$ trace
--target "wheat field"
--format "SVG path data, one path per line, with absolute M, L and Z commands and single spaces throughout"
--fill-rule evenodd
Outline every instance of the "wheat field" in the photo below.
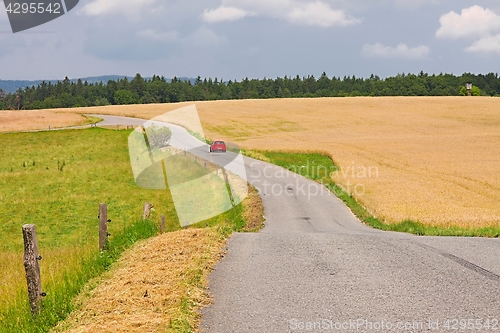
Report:
M 30 111 L 0 111 L 0 132 L 28 131 L 31 130 L 48 130 L 49 128 L 56 128 L 83 124 L 87 122 L 86 118 L 74 112 L 64 112 L 64 110 L 52 111 L 54 110 L 34 110 Z
M 236 143 L 245 149 L 274 150 L 298 152 L 314 151 L 327 153 L 340 168 L 332 177 L 349 192 L 375 216 L 389 223 L 394 223 L 409 219 L 429 225 L 471 227 L 500 225 L 500 99 L 485 97 L 358 97 L 350 98 L 287 99 L 195 102 L 206 134 L 211 139 L 218 138 Z M 51 111 L 67 118 L 76 113 L 95 113 L 133 116 L 147 119 L 193 103 L 119 106 Z M 0 111 L 0 131 L 9 130 L 9 124 L 4 121 Z

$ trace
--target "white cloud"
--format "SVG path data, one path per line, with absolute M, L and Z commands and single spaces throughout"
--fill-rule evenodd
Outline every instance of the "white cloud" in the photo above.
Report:
M 489 35 L 491 32 L 500 30 L 500 16 L 489 9 L 476 5 L 469 8 L 463 9 L 460 14 L 453 11 L 440 17 L 440 27 L 436 33 L 436 37 L 454 39 L 484 36 Z
M 203 19 L 207 22 L 215 22 L 241 19 L 247 16 L 252 15 L 265 16 L 279 19 L 283 19 L 295 24 L 325 27 L 329 27 L 334 25 L 345 26 L 356 24 L 361 22 L 360 20 L 349 16 L 345 11 L 332 9 L 330 5 L 326 2 L 318 0 L 314 1 L 286 0 L 222 0 L 222 5 L 218 8 L 214 10 L 206 10 L 203 14 Z
M 220 37 L 213 31 L 204 26 L 202 26 L 196 31 L 191 35 L 183 39 L 183 42 L 188 45 L 192 45 L 200 47 L 211 47 L 216 46 L 227 43 L 227 37 Z
M 149 40 L 157 42 L 174 42 L 179 41 L 179 35 L 177 31 L 167 32 L 160 32 L 150 29 L 146 29 L 140 31 L 136 33 L 137 37 L 141 38 L 142 39 Z
M 296 23 L 315 26 L 328 27 L 335 25 L 346 26 L 356 24 L 360 22 L 360 20 L 347 16 L 346 13 L 340 10 L 334 10 L 327 4 L 318 1 L 313 3 L 310 3 L 304 6 L 298 6 L 294 8 L 289 12 L 288 17 L 291 22 Z
M 253 15 L 252 13 L 238 8 L 232 7 L 221 6 L 216 9 L 209 10 L 205 10 L 202 16 L 204 21 L 210 23 L 220 22 L 225 21 L 233 21 L 241 19 L 247 16 Z
M 261 15 L 276 17 L 283 17 L 297 2 L 294 0 L 222 0 L 222 4 L 225 5 L 244 9 L 244 10 L 260 14 Z
M 394 58 L 411 59 L 421 59 L 428 55 L 431 49 L 428 46 L 422 45 L 412 48 L 402 43 L 395 47 L 385 46 L 380 43 L 372 44 L 365 44 L 361 52 L 362 56 L 369 58 L 385 58 L 390 59 Z
M 481 53 L 499 53 L 500 55 L 500 34 L 499 34 L 495 36 L 491 36 L 483 37 L 475 42 L 469 47 L 466 50 L 470 52 Z
M 500 31 L 500 15 L 498 15 L 490 9 L 476 5 L 469 8 L 463 9 L 459 15 L 453 11 L 440 17 L 441 26 L 436 33 L 436 38 L 449 39 L 453 39 L 470 38 L 475 40 L 471 46 L 465 49 L 469 52 L 480 53 L 500 53 L 500 34 L 497 33 Z
M 93 1 L 85 5 L 81 10 L 82 13 L 89 16 L 100 16 L 118 14 L 124 14 L 129 17 L 133 18 L 138 16 L 141 12 L 155 4 L 157 0 L 93 0 Z

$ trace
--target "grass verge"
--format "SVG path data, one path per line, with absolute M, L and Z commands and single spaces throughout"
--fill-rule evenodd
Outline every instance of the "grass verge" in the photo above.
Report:
M 138 243 L 123 255 L 110 271 L 89 286 L 98 285 L 93 290 L 87 289 L 76 300 L 77 309 L 65 321 L 60 323 L 53 331 L 69 333 L 78 332 L 192 332 L 196 331 L 200 317 L 197 310 L 201 306 L 209 304 L 210 299 L 206 292 L 206 278 L 211 268 L 222 254 L 225 238 L 218 227 L 201 229 L 191 228 L 167 233 Z
M 261 201 L 256 190 L 249 187 L 249 196 L 233 210 L 206 222 L 211 226 L 202 228 L 194 226 L 165 234 L 139 242 L 127 251 L 123 255 L 110 271 L 103 276 L 90 282 L 74 303 L 77 310 L 55 328 L 53 332 L 75 333 L 94 332 L 199 332 L 200 308 L 210 304 L 211 298 L 207 292 L 208 276 L 214 266 L 223 256 L 227 237 L 234 231 L 254 231 L 263 225 L 263 213 Z
M 331 174 L 339 169 L 328 156 L 318 153 L 297 153 L 262 151 L 252 151 L 243 152 L 248 156 L 262 160 L 277 165 L 320 183 L 325 186 L 345 203 L 362 222 L 374 228 L 387 231 L 405 232 L 417 235 L 428 236 L 453 236 L 476 237 L 486 237 L 495 238 L 500 236 L 500 228 L 495 225 L 472 229 L 452 226 L 448 227 L 441 227 L 423 224 L 417 221 L 406 220 L 399 223 L 385 223 L 369 213 L 353 196 L 348 193 L 331 179 Z
M 95 252 L 91 255 L 82 259 L 80 266 L 72 266 L 73 270 L 64 274 L 61 278 L 56 281 L 51 281 L 44 285 L 44 290 L 48 293 L 42 302 L 42 308 L 40 314 L 36 316 L 32 316 L 24 293 L 17 294 L 16 304 L 7 308 L 0 316 L 1 320 L 0 332 L 47 332 L 61 320 L 65 318 L 74 308 L 72 300 L 82 289 L 87 282 L 105 272 L 119 257 L 121 253 L 137 241 L 157 234 L 157 224 L 148 220 L 135 223 L 127 226 L 126 230 L 110 239 L 108 250 L 99 253 Z

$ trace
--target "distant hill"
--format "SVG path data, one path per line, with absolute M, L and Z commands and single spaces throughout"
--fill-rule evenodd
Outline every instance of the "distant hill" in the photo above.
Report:
M 33 86 L 37 86 L 44 81 L 49 82 L 55 84 L 59 81 L 61 81 L 64 79 L 54 80 L 0 80 L 0 89 L 1 89 L 8 93 L 12 93 L 16 92 L 20 88 L 24 88 Z M 89 83 L 97 83 L 101 82 L 106 83 L 110 80 L 116 81 L 122 79 L 126 77 L 130 80 L 134 78 L 130 76 L 120 75 L 107 75 L 105 76 L 101 76 L 80 78 L 83 82 L 87 81 Z M 186 81 L 195 82 L 195 79 L 183 77 L 179 80 Z M 74 82 L 78 81 L 78 78 L 74 78 L 70 81 Z M 171 79 L 167 79 L 167 81 L 171 82 Z M 144 78 L 147 79 L 152 79 L 150 78 Z

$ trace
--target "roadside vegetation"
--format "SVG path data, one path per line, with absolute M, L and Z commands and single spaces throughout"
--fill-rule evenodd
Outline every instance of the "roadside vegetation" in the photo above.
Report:
M 93 128 L 91 129 L 28 133 L 1 134 L 0 158 L 0 223 L 2 230 L 0 239 L 0 332 L 46 332 L 63 319 L 75 308 L 74 297 L 82 291 L 87 282 L 106 272 L 125 250 L 139 240 L 157 235 L 160 216 L 166 215 L 165 231 L 177 231 L 180 227 L 169 192 L 164 190 L 153 190 L 141 189 L 136 185 L 130 165 L 127 142 L 130 131 Z M 31 316 L 27 298 L 26 281 L 24 277 L 22 224 L 36 224 L 39 245 L 42 288 L 47 295 L 43 300 L 41 314 L 35 317 Z M 214 226 L 222 237 L 227 237 L 233 230 L 246 230 L 243 204 L 234 209 L 193 227 Z M 109 233 L 109 248 L 101 254 L 98 250 L 98 205 L 103 202 L 108 203 Z M 153 203 L 155 209 L 148 220 L 142 221 L 142 209 L 145 202 Z
M 295 153 L 264 151 L 245 151 L 246 155 L 277 165 L 306 177 L 322 184 L 343 201 L 362 222 L 374 228 L 387 231 L 405 232 L 417 235 L 434 236 L 459 236 L 482 237 L 499 237 L 500 233 L 500 227 L 494 223 L 492 226 L 479 228 L 463 228 L 455 226 L 445 227 L 440 226 L 426 225 L 416 221 L 407 220 L 396 223 L 388 223 L 379 219 L 368 212 L 366 208 L 361 204 L 343 187 L 333 181 L 331 175 L 339 170 L 330 157 L 323 154 L 315 153 Z
M 225 254 L 226 239 L 235 231 L 258 231 L 263 225 L 263 213 L 261 200 L 256 190 L 249 186 L 249 196 L 234 209 L 207 222 L 212 226 L 206 227 L 205 222 L 180 230 L 167 233 L 139 242 L 123 254 L 117 263 L 113 265 L 110 271 L 88 283 L 80 294 L 74 301 L 75 309 L 66 320 L 59 323 L 53 332 L 75 333 L 112 332 L 198 332 L 201 317 L 200 308 L 210 304 L 211 296 L 207 291 L 209 275 L 213 267 Z

